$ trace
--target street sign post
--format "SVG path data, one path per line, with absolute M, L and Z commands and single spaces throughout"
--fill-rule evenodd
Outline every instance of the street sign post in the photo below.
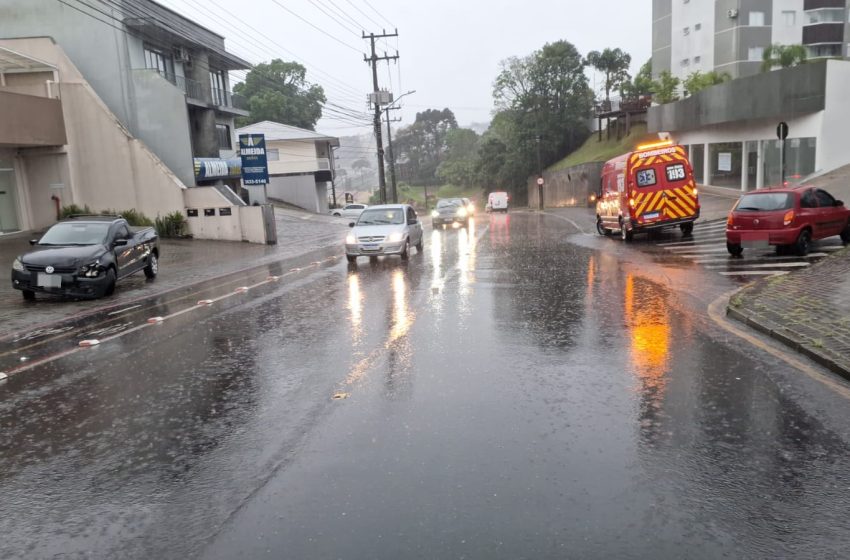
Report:
M 543 176 L 539 176 L 536 182 L 538 187 L 538 206 L 541 211 L 544 209 L 543 190 L 543 186 L 545 182 Z
M 789 127 L 787 123 L 783 121 L 778 124 L 777 129 L 777 138 L 781 141 L 780 148 L 780 187 L 785 187 L 786 167 L 786 142 L 789 132 Z

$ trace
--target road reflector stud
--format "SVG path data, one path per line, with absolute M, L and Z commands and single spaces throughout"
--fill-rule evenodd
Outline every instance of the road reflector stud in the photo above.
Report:
M 275 282 L 280 280 L 280 278 L 281 277 L 272 275 L 273 276 L 269 276 L 267 280 L 270 281 Z
M 249 289 L 250 288 L 242 286 L 244 287 L 240 287 L 235 290 L 235 293 L 245 293 L 249 291 Z
M 147 323 L 152 324 L 156 324 L 161 323 L 165 320 L 164 319 L 163 317 L 156 316 L 158 317 L 154 317 L 147 319 Z
M 333 395 L 333 400 L 341 400 L 349 398 L 349 394 L 344 392 L 340 392 Z
M 302 269 L 298 268 L 294 268 L 290 269 L 290 272 L 298 272 Z
M 209 299 L 204 299 L 206 300 L 199 300 L 197 304 L 198 305 L 210 305 L 214 302 L 213 301 Z
M 100 344 L 100 341 L 96 339 L 86 339 L 88 340 L 83 340 L 79 342 L 79 347 L 90 347 L 95 346 Z
M 21 362 L 25 362 L 29 360 L 29 358 L 24 356 L 25 357 L 20 357 L 19 360 Z

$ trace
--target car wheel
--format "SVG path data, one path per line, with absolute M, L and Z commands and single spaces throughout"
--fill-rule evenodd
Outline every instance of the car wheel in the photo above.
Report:
M 633 239 L 633 232 L 629 229 L 628 229 L 623 221 L 620 222 L 621 237 L 623 241 L 627 242 L 631 242 Z
M 114 268 L 109 268 L 106 272 L 106 286 L 103 295 L 106 296 L 110 296 L 114 293 L 116 284 L 116 274 Z
M 410 246 L 409 239 L 405 241 L 405 242 L 404 248 L 400 256 L 402 260 L 408 260 L 409 256 Z
M 599 235 L 604 236 L 608 236 L 611 234 L 611 230 L 604 227 L 601 218 L 598 218 L 596 224 L 597 231 Z
M 151 253 L 149 256 L 147 265 L 144 269 L 145 276 L 149 279 L 153 279 L 157 276 L 158 272 L 158 259 L 156 253 Z
M 800 234 L 794 246 L 795 251 L 798 256 L 806 256 L 809 251 L 811 240 L 811 235 L 810 230 L 804 229 Z
M 337 212 L 332 214 L 334 215 L 333 216 L 337 217 L 341 217 L 341 214 Z
M 694 228 L 694 224 L 691 222 L 687 223 L 684 223 L 680 225 L 681 233 L 682 231 L 683 236 L 687 237 L 691 236 Z
M 348 263 L 356 263 L 357 257 L 354 255 L 346 255 L 346 260 L 347 258 Z
M 23 290 L 22 292 L 23 298 L 24 300 L 29 301 L 35 301 L 36 299 L 36 295 L 34 291 L 30 290 Z
M 848 224 L 842 232 L 841 231 L 840 237 L 844 245 L 846 245 L 850 244 L 850 223 L 848 223 Z
M 415 247 L 416 247 L 418 253 L 422 253 L 424 248 L 424 240 L 422 235 L 421 234 L 419 241 L 416 245 Z
M 740 244 L 736 243 L 731 243 L 727 242 L 726 246 L 728 251 L 731 256 L 737 257 L 741 256 L 743 252 L 743 248 Z

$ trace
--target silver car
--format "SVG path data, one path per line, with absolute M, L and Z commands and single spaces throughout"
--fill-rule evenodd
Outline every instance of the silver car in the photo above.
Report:
M 415 211 L 411 206 L 403 204 L 371 206 L 361 213 L 357 221 L 350 224 L 352 230 L 346 238 L 345 245 L 347 261 L 354 264 L 358 256 L 368 256 L 374 258 L 381 255 L 399 255 L 404 261 L 408 258 L 412 245 L 421 253 L 423 249 L 423 232 L 421 223 Z

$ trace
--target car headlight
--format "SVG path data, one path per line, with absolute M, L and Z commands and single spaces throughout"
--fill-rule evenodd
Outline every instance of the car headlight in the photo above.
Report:
M 92 278 L 98 277 L 102 271 L 99 260 L 92 263 L 85 265 L 80 268 L 80 275 L 85 277 Z
M 434 218 L 440 217 L 439 216 L 439 212 L 438 212 L 435 210 L 431 212 L 431 216 Z
M 396 243 L 402 241 L 404 234 L 400 232 L 394 232 L 396 233 L 391 233 L 388 237 L 388 241 L 392 243 Z
M 457 215 L 461 217 L 466 217 L 468 212 L 467 211 L 465 208 L 462 207 L 457 210 Z
M 356 237 L 352 234 L 348 234 L 346 238 L 346 244 L 347 244 L 351 245 L 356 244 Z
M 16 271 L 22 272 L 26 269 L 25 268 L 20 258 L 16 258 L 13 262 L 12 265 L 12 269 Z

